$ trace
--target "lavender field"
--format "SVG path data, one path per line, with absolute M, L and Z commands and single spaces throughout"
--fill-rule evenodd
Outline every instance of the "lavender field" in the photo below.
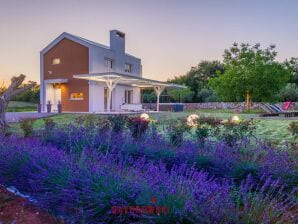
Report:
M 255 123 L 250 120 L 235 121 L 231 120 L 223 121 L 217 118 L 201 117 L 188 122 L 182 117 L 161 123 L 137 117 L 116 116 L 104 118 L 89 115 L 77 117 L 71 124 L 59 126 L 50 118 L 44 120 L 44 127 L 37 131 L 32 130 L 32 120 L 24 120 L 20 123 L 26 137 L 10 134 L 1 137 L 0 154 L 0 183 L 6 187 L 13 186 L 21 192 L 30 196 L 38 207 L 45 209 L 55 216 L 63 219 L 65 223 L 298 223 L 297 189 L 298 181 L 297 159 L 292 143 L 279 148 L 258 138 L 255 134 Z

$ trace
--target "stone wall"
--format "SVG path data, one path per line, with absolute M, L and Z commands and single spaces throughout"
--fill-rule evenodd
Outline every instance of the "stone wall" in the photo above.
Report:
M 183 103 L 184 107 L 184 110 L 203 109 L 230 109 L 235 110 L 241 112 L 245 107 L 245 103 L 243 102 L 210 102 L 208 103 Z M 149 104 L 151 103 L 143 103 L 143 108 L 145 109 L 152 110 L 156 110 L 156 105 L 155 103 Z M 163 111 L 170 111 L 172 107 L 170 105 L 172 104 L 162 103 L 160 105 L 160 110 Z M 290 106 L 289 110 L 298 110 L 298 102 L 292 102 L 291 106 Z M 252 109 L 262 109 L 262 103 L 252 103 Z M 284 103 L 282 101 L 281 103 L 276 103 L 282 108 Z

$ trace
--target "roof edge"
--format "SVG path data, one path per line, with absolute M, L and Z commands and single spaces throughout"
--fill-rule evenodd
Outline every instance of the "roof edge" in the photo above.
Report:
M 61 34 L 51 42 L 44 48 L 40 51 L 41 54 L 45 54 L 46 53 L 55 46 L 62 40 L 65 38 L 66 38 L 77 43 L 89 48 L 90 46 L 90 44 L 88 44 L 85 42 L 81 40 L 78 39 L 80 38 L 76 38 L 72 35 L 65 32 L 64 32 Z

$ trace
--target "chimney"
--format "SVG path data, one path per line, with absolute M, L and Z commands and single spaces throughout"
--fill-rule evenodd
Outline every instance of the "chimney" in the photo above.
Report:
M 117 30 L 111 30 L 110 33 L 110 48 L 115 51 L 115 52 L 124 54 L 125 52 L 125 33 L 121 32 Z

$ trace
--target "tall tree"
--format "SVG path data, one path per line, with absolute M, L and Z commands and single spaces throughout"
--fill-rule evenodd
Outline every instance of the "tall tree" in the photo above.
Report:
M 192 101 L 193 95 L 194 93 L 188 88 L 184 88 L 186 89 L 171 89 L 167 91 L 168 95 L 174 100 L 176 101 L 174 102 L 180 102 L 187 103 Z
M 275 50 L 275 46 L 273 45 L 265 49 L 261 49 L 259 43 L 252 46 L 248 44 L 241 44 L 240 46 L 235 42 L 232 47 L 224 52 L 225 73 L 220 73 L 218 77 L 212 78 L 209 82 L 210 85 L 215 91 L 222 101 L 241 101 L 246 99 L 246 106 L 249 111 L 252 100 L 257 101 L 274 101 L 281 88 L 285 86 L 290 77 L 291 71 L 287 66 L 275 60 L 277 54 Z
M 285 66 L 292 71 L 291 72 L 289 83 L 293 83 L 297 85 L 298 85 L 298 58 L 291 58 L 290 60 L 286 60 L 285 62 Z
M 5 114 L 8 104 L 12 97 L 13 97 L 35 86 L 37 84 L 34 82 L 30 82 L 27 84 L 20 87 L 25 79 L 25 75 L 21 74 L 21 75 L 14 77 L 11 78 L 11 83 L 8 88 L 3 90 L 2 94 L 0 96 L 0 133 L 4 133 L 6 127 Z
M 167 81 L 173 83 L 182 84 L 188 86 L 193 93 L 194 91 L 193 98 L 193 102 L 197 102 L 201 100 L 198 96 L 199 91 L 204 88 L 208 88 L 207 83 L 208 85 L 208 80 L 214 77 L 216 77 L 218 72 L 223 73 L 224 71 L 224 66 L 221 62 L 217 61 L 201 61 L 196 67 L 192 67 L 190 71 L 185 75 L 177 77 Z

